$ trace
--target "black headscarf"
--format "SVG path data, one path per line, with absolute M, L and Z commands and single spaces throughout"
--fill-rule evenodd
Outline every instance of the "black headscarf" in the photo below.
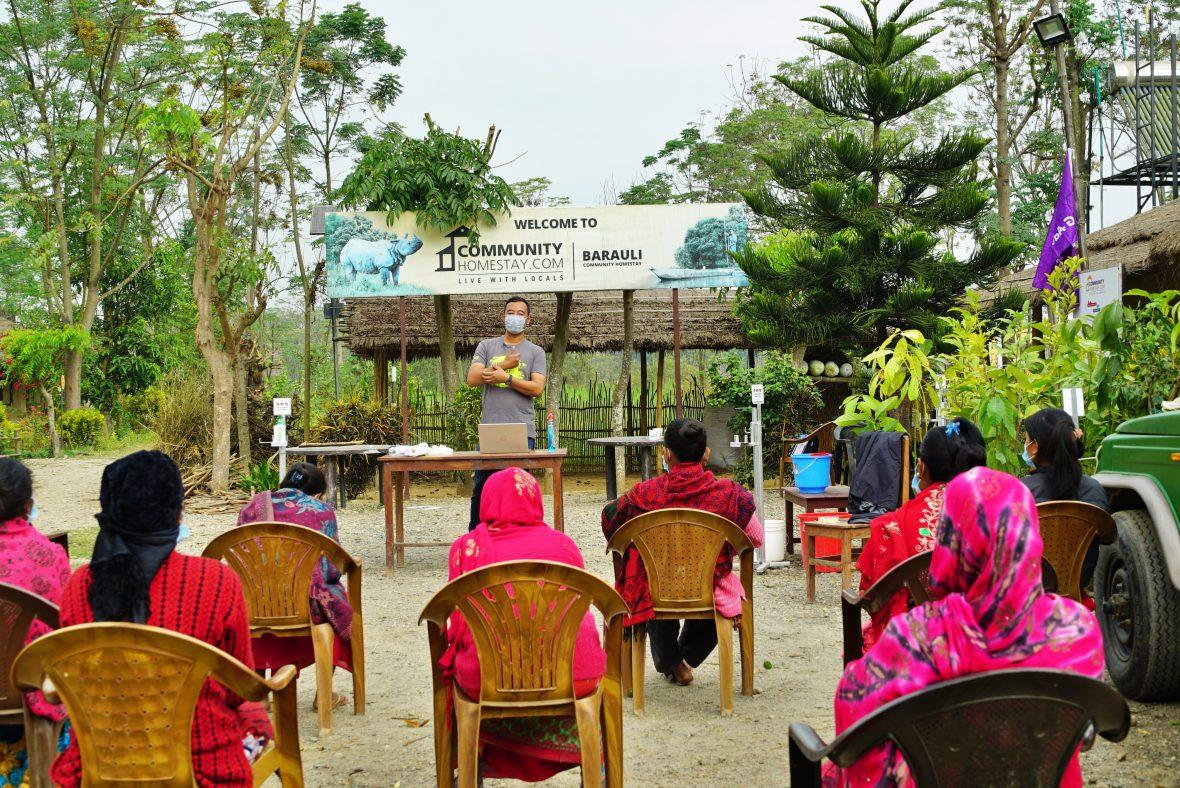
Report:
M 88 595 L 95 621 L 146 622 L 150 612 L 149 590 L 152 579 L 174 549 L 179 535 L 179 519 L 184 497 L 183 486 L 178 468 L 171 458 L 159 451 L 139 451 L 110 464 L 104 469 L 100 490 L 100 512 L 96 515 L 100 528 L 90 564 L 92 580 Z

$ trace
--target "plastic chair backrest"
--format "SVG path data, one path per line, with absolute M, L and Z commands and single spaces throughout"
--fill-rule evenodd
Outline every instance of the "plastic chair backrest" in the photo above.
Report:
M 1074 501 L 1054 501 L 1037 504 L 1037 511 L 1043 545 L 1043 557 L 1053 568 L 1057 577 L 1059 594 L 1080 601 L 1082 568 L 1087 551 L 1095 539 L 1104 544 L 1113 543 L 1117 537 L 1117 530 L 1112 516 L 1100 507 L 1086 503 Z
M 65 705 L 80 748 L 83 771 L 88 784 L 119 785 L 194 786 L 190 733 L 197 701 L 205 681 L 212 678 L 246 700 L 261 700 L 267 688 L 244 664 L 200 640 L 156 627 L 119 623 L 100 623 L 68 627 L 43 636 L 21 651 L 13 668 L 14 681 L 24 691 L 42 688 L 47 680 Z
M 46 599 L 22 588 L 0 582 L 0 724 L 20 724 L 23 717 L 22 694 L 11 682 L 11 667 L 20 651 L 24 648 L 29 629 L 35 619 L 39 619 L 53 629 L 58 626 L 58 608 Z
M 308 591 L 316 564 L 323 557 L 347 574 L 358 568 L 356 562 L 337 542 L 313 529 L 288 523 L 276 522 L 260 522 L 235 527 L 221 534 L 209 543 L 201 555 L 218 560 L 224 560 L 240 578 L 250 617 L 251 628 L 293 629 L 310 625 Z
M 915 783 L 922 786 L 1056 786 L 1091 721 L 1102 735 L 1119 741 L 1131 726 L 1129 708 L 1121 695 L 1101 681 L 1062 671 L 1016 669 L 983 673 L 936 684 L 887 704 L 846 731 L 832 746 L 829 757 L 840 766 L 849 766 L 870 749 L 887 740 L 895 741 L 905 756 Z
M 481 703 L 501 705 L 525 704 L 534 705 L 571 703 L 574 699 L 573 655 L 579 628 L 591 604 L 599 610 L 608 629 L 616 625 L 627 611 L 626 604 L 614 589 L 590 573 L 567 564 L 545 561 L 515 561 L 493 564 L 458 577 L 439 590 L 423 609 L 418 622 L 426 621 L 440 632 L 445 631 L 448 617 L 454 610 L 462 614 L 474 639 L 481 673 Z
M 638 550 L 644 566 L 654 608 L 659 613 L 713 612 L 714 608 L 713 590 L 714 570 L 723 545 L 729 543 L 737 557 L 753 551 L 753 545 L 744 532 L 733 522 L 717 514 L 694 509 L 671 508 L 644 513 L 625 523 L 608 542 L 607 551 L 621 555 L 632 545 Z
M 929 574 L 932 551 L 923 551 L 901 562 L 887 572 L 862 594 L 858 595 L 845 591 L 842 600 L 843 646 L 845 664 L 862 657 L 863 648 L 862 611 L 871 615 L 881 610 L 896 593 L 904 589 L 907 593 L 913 607 L 930 600 Z

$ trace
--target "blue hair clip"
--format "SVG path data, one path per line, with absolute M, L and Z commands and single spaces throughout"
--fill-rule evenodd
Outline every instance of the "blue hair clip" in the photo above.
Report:
M 960 435 L 960 425 L 955 421 L 951 421 L 945 426 L 944 431 L 947 436 L 956 436 Z

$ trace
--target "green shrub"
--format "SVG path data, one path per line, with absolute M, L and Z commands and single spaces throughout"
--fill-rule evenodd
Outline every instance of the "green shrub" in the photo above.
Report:
M 806 433 L 812 430 L 823 406 L 822 397 L 813 379 L 796 369 L 789 354 L 768 351 L 761 366 L 750 369 L 743 353 L 731 352 L 713 359 L 708 368 L 709 393 L 707 399 L 709 405 L 734 408 L 737 412 L 727 425 L 732 432 L 740 434 L 747 431 L 751 416 L 751 384 L 763 383 L 765 399 L 762 411 L 763 425 L 763 453 L 764 473 L 777 473 L 782 447 L 783 424 L 787 424 L 787 433 Z M 752 459 L 746 457 L 734 470 L 734 477 L 747 484 L 753 479 Z
M 315 443 L 336 443 L 359 442 L 367 444 L 395 444 L 401 442 L 401 417 L 397 407 L 358 397 L 327 403 L 319 423 L 312 431 L 311 441 Z M 375 479 L 376 459 L 351 456 L 340 458 L 341 480 L 349 497 L 358 495 Z
M 155 422 L 167 398 L 165 392 L 158 388 L 150 388 L 136 394 L 121 394 L 118 399 L 119 416 L 118 421 L 120 426 L 138 431 L 150 428 Z
M 100 436 L 105 433 L 106 425 L 105 418 L 101 412 L 93 408 L 87 407 L 64 412 L 57 417 L 56 424 L 60 437 L 65 445 L 73 447 L 93 446 Z
M 453 401 L 447 405 L 445 417 L 445 438 L 447 445 L 457 451 L 473 451 L 478 443 L 478 430 L 482 413 L 482 391 L 480 387 L 461 386 L 457 391 Z
M 212 439 L 212 412 L 211 381 L 206 373 L 189 370 L 178 370 L 169 374 L 161 384 L 161 390 L 166 393 L 150 427 L 157 434 L 158 448 L 172 457 L 180 468 L 185 469 L 206 464 Z
M 239 484 L 242 489 L 252 494 L 263 491 L 277 489 L 280 481 L 277 469 L 268 459 L 251 465 L 247 471 L 241 478 Z

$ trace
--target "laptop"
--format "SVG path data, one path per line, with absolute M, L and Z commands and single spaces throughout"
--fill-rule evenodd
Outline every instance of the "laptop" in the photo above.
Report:
M 493 454 L 523 453 L 529 451 L 527 429 L 527 425 L 523 423 L 503 423 L 501 424 L 480 424 L 478 429 L 480 453 Z

